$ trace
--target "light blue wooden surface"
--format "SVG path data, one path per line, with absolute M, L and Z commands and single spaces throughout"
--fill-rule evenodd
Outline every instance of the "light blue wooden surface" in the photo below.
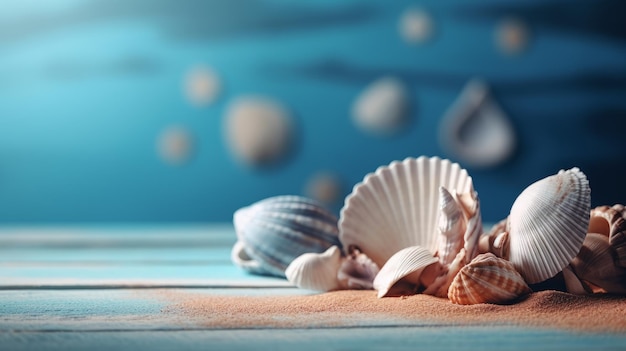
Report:
M 228 226 L 102 228 L 0 228 L 0 350 L 135 350 L 204 349 L 341 350 L 443 350 L 447 349 L 464 350 L 496 349 L 501 350 L 626 350 L 626 335 L 583 333 L 560 330 L 547 330 L 502 326 L 460 326 L 428 322 L 408 324 L 378 319 L 356 321 L 343 327 L 328 326 L 296 329 L 271 327 L 259 328 L 220 329 L 168 311 L 167 307 L 173 303 L 171 293 L 190 293 L 203 295 L 278 296 L 309 294 L 313 292 L 293 288 L 284 280 L 247 275 L 228 261 L 230 248 L 235 239 L 234 231 Z

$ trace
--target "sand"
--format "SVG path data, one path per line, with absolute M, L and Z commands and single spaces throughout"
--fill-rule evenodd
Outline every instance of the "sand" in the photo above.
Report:
M 557 291 L 544 291 L 533 293 L 523 300 L 510 305 L 498 305 L 484 304 L 464 306 L 452 304 L 449 300 L 426 295 L 378 298 L 375 291 L 346 290 L 305 296 L 272 296 L 254 297 L 205 295 L 187 292 L 168 293 L 167 299 L 172 302 L 164 312 L 178 315 L 187 322 L 215 328 L 310 328 L 376 326 L 459 326 L 523 326 L 593 332 L 626 333 L 626 297 L 605 295 L 579 296 Z

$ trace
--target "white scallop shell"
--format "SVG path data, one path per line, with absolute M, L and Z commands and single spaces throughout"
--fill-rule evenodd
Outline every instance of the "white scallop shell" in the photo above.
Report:
M 443 186 L 451 192 L 475 194 L 471 178 L 465 170 L 455 163 L 435 157 L 429 158 L 423 156 L 418 158 L 408 158 L 401 162 L 395 161 L 389 165 L 380 167 L 373 173 L 368 174 L 363 181 L 355 186 L 351 194 L 347 197 L 339 219 L 340 240 L 345 247 L 356 246 L 380 267 L 394 254 L 404 248 L 419 245 L 427 249 L 434 255 L 438 250 L 439 187 Z M 478 233 L 482 228 L 479 209 L 475 207 L 471 227 Z M 475 247 L 478 236 L 474 237 L 468 234 L 471 238 L 468 243 L 471 251 L 468 255 L 475 253 Z
M 407 283 L 411 285 L 414 290 L 413 293 L 420 287 L 420 275 L 425 268 L 433 264 L 439 264 L 439 260 L 426 248 L 419 246 L 412 246 L 399 251 L 390 258 L 380 270 L 376 276 L 373 283 L 374 288 L 378 291 L 378 298 L 383 297 L 387 295 L 392 287 L 402 279 L 408 279 Z
M 509 253 L 508 258 L 529 284 L 538 283 L 552 277 L 563 270 L 579 252 L 587 233 L 590 209 L 590 189 L 586 175 L 576 167 L 566 171 L 560 170 L 558 174 L 547 177 L 532 184 L 523 191 L 514 202 L 508 219 L 509 245 Z
M 338 272 L 342 262 L 341 251 L 337 246 L 333 246 L 322 253 L 306 253 L 294 259 L 287 268 L 285 272 L 288 281 L 300 288 L 319 291 L 330 291 L 340 289 L 340 283 L 338 279 Z

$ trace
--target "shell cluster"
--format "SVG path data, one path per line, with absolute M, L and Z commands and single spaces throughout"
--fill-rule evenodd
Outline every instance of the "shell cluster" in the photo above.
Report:
M 252 273 L 285 277 L 297 287 L 318 291 L 349 289 L 376 289 L 379 297 L 423 293 L 445 298 L 456 304 L 494 303 L 505 304 L 514 302 L 530 292 L 533 285 L 559 276 L 569 292 L 580 294 L 602 292 L 626 294 L 626 209 L 620 205 L 590 208 L 590 186 L 585 174 L 577 168 L 564 170 L 531 184 L 515 200 L 507 217 L 483 234 L 479 198 L 468 172 L 458 164 L 445 159 L 423 156 L 393 162 L 365 176 L 346 199 L 338 219 L 313 200 L 295 196 L 278 196 L 261 201 L 237 211 L 234 218 L 238 241 L 233 248 L 232 261 Z

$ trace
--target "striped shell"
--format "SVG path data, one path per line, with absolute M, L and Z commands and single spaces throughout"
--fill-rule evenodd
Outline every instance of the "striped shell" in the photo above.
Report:
M 609 244 L 614 251 L 616 265 L 626 268 L 626 210 L 623 204 L 616 204 L 610 207 L 608 206 L 599 206 L 591 210 L 590 214 L 589 233 L 597 233 L 602 234 L 608 237 Z
M 452 303 L 465 305 L 482 303 L 503 304 L 509 303 L 527 294 L 531 291 L 521 275 L 517 272 L 511 263 L 490 253 L 480 254 L 458 272 L 448 290 L 448 297 Z
M 588 228 L 590 208 L 590 190 L 588 181 L 584 173 L 576 167 L 566 171 L 560 170 L 558 174 L 547 177 L 536 182 L 527 187 L 518 197 L 512 206 L 507 225 L 509 245 L 508 259 L 526 280 L 530 284 L 538 283 L 554 276 L 565 268 L 577 254 L 583 243 Z
M 234 213 L 234 224 L 237 235 L 238 241 L 233 248 L 231 256 L 233 263 L 254 274 L 271 275 L 285 278 L 285 269 L 295 258 L 305 253 L 322 253 L 332 246 L 342 247 L 338 237 L 337 218 L 316 201 L 298 196 L 278 196 L 266 199 L 240 209 Z

